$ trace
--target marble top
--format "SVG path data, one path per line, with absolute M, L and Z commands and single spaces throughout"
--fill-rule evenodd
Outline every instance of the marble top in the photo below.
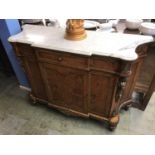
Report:
M 57 28 L 49 27 L 34 25 L 24 25 L 23 27 L 23 31 L 13 36 L 9 37 L 8 41 L 13 42 L 18 42 L 22 43 L 31 44 L 31 46 L 62 51 L 63 52 L 64 51 L 72 53 L 85 55 L 89 56 L 93 55 L 108 56 L 130 61 L 137 59 L 137 55 L 135 51 L 136 47 L 141 44 L 154 41 L 152 36 L 137 35 L 118 33 L 111 33 L 91 31 L 87 31 L 87 38 L 83 40 L 79 41 L 72 41 L 64 39 L 65 31 L 63 28 Z

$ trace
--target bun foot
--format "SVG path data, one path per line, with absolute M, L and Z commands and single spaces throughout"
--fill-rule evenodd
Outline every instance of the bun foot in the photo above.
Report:
M 119 121 L 119 115 L 117 115 L 115 116 L 111 118 L 110 117 L 108 129 L 111 131 L 114 131 L 116 128 Z

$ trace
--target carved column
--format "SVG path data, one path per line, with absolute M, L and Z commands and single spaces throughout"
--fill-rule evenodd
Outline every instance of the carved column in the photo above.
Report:
M 119 121 L 119 112 L 122 107 L 128 106 L 129 105 L 124 105 L 122 104 L 121 106 L 120 101 L 121 99 L 126 86 L 127 80 L 128 82 L 128 78 L 131 74 L 131 72 L 132 60 L 131 62 L 127 61 L 121 61 L 120 66 L 121 66 L 119 72 L 119 77 L 117 85 L 116 84 L 115 100 L 114 102 L 115 106 L 111 114 L 111 117 L 109 119 L 109 128 L 110 130 L 114 130 L 116 127 Z

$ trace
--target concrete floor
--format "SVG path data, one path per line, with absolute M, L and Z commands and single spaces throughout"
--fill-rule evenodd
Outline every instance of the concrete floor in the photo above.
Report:
M 102 123 L 93 120 L 67 116 L 55 110 L 47 108 L 46 106 L 41 105 L 35 106 L 31 105 L 28 99 L 27 91 L 21 90 L 19 87 L 15 77 L 11 77 L 7 78 L 2 74 L 0 72 L 0 134 L 9 135 L 37 135 L 35 134 L 44 135 L 60 135 L 69 134 L 74 135 L 72 134 L 83 135 L 103 135 L 105 134 L 110 135 L 135 134 L 133 135 L 146 134 L 155 134 L 155 93 L 152 97 L 148 105 L 148 106 L 144 112 L 131 107 L 129 111 L 121 111 L 120 118 L 120 122 L 118 126 L 114 132 L 108 131 Z

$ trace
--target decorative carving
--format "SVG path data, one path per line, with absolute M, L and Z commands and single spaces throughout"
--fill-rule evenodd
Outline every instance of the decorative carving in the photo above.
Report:
M 118 114 L 121 108 L 128 104 L 129 103 L 122 104 L 125 102 L 121 103 L 120 102 L 124 96 L 124 93 L 126 93 L 126 91 L 128 88 L 127 82 L 131 74 L 131 62 L 123 61 L 125 62 L 121 62 L 120 73 L 121 73 L 120 75 L 120 79 L 119 77 L 116 90 L 115 99 L 116 104 L 115 108 L 116 114 Z
M 66 25 L 67 25 L 66 28 L 66 33 L 65 38 L 69 40 L 75 40 L 73 41 L 78 40 L 82 40 L 86 38 L 86 33 L 84 27 L 84 20 L 80 19 L 68 19 Z
M 117 86 L 115 98 L 115 103 L 116 101 L 117 105 L 116 107 L 120 107 L 117 109 L 117 112 L 119 112 L 121 104 L 120 105 L 120 101 L 122 98 L 123 93 L 126 91 L 128 92 L 129 90 L 127 83 L 128 80 L 132 72 L 131 73 L 132 66 L 132 62 L 124 61 L 121 62 L 120 73 L 120 77 L 118 81 Z
M 117 102 L 121 99 L 123 92 L 124 89 L 126 85 L 127 78 L 121 78 L 119 82 L 118 82 L 116 94 L 115 101 Z
M 148 49 L 149 47 L 149 43 L 144 43 L 146 44 L 140 45 L 136 48 L 136 53 L 137 53 L 139 58 L 142 58 L 147 56 Z

